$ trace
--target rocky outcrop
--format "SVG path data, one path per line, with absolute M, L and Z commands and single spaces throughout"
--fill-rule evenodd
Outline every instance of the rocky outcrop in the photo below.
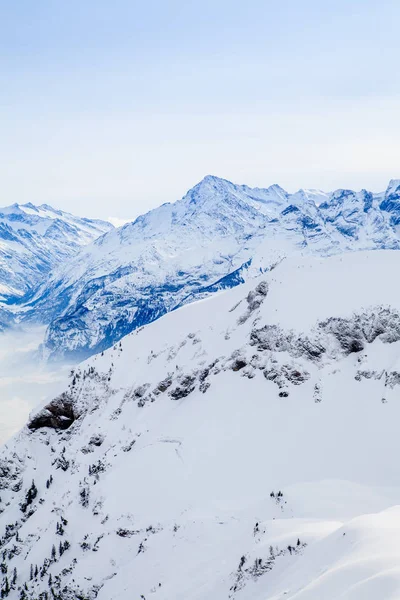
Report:
M 254 290 L 251 290 L 248 294 L 246 298 L 247 304 L 247 308 L 246 312 L 239 317 L 238 324 L 242 324 L 246 322 L 253 312 L 259 308 L 265 299 L 268 293 L 268 283 L 265 281 L 261 281 Z
M 64 430 L 69 428 L 74 422 L 78 416 L 75 411 L 72 399 L 67 393 L 63 393 L 47 405 L 32 417 L 28 423 L 28 429 L 35 430 L 46 427 L 58 430 Z

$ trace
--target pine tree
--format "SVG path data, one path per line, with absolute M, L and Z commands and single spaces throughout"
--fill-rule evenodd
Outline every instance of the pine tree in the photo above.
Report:
M 55 561 L 56 559 L 56 549 L 54 544 L 53 544 L 51 552 L 51 557 L 52 561 Z
M 17 581 L 17 571 L 16 567 L 14 567 L 12 581 L 12 585 L 15 586 Z
M 64 529 L 62 525 L 63 524 L 61 524 L 57 522 L 56 528 L 56 532 L 57 534 L 62 536 L 64 533 Z
M 30 580 L 33 580 L 34 573 L 33 568 L 33 564 L 31 564 L 30 567 Z
M 21 508 L 22 512 L 25 512 L 27 508 L 33 501 L 36 498 L 38 490 L 33 479 L 32 482 L 31 486 L 28 490 L 25 497 L 25 501 L 22 505 L 21 503 Z

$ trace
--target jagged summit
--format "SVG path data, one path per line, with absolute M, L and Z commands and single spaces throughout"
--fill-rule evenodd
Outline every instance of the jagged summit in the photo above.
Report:
M 400 188 L 400 179 L 391 179 L 389 183 L 385 193 L 386 196 L 393 195 L 391 194 L 395 193 L 399 192 Z
M 231 181 L 212 174 L 208 174 L 203 177 L 203 178 L 199 183 L 194 186 L 195 187 L 196 187 L 209 184 L 220 185 L 226 184 L 231 185 L 233 185 Z

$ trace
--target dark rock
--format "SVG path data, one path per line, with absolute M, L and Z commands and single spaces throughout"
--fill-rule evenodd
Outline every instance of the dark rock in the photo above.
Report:
M 135 399 L 142 398 L 145 394 L 150 385 L 151 384 L 147 383 L 145 384 L 140 386 L 133 391 L 133 396 Z
M 241 324 L 245 323 L 250 316 L 254 311 L 260 307 L 268 293 L 268 284 L 266 281 L 262 281 L 257 285 L 255 289 L 249 292 L 246 299 L 248 305 L 246 313 L 240 316 L 237 323 Z
M 210 372 L 210 368 L 205 368 L 199 373 L 198 378 L 200 382 L 204 382 L 208 376 Z
M 89 441 L 89 445 L 95 446 L 97 447 L 101 446 L 104 440 L 104 435 L 103 435 L 99 433 L 97 434 L 92 435 Z
M 237 358 L 232 365 L 232 370 L 236 372 L 240 370 L 246 366 L 247 364 L 247 362 L 243 359 Z
M 397 371 L 391 371 L 393 372 L 386 373 L 385 382 L 385 386 L 388 387 L 392 388 L 400 384 L 400 373 Z
M 123 528 L 119 528 L 116 532 L 117 535 L 124 538 L 131 537 L 140 533 L 140 530 L 130 530 Z
M 170 397 L 174 400 L 178 400 L 183 398 L 189 395 L 195 388 L 195 376 L 188 375 L 183 377 L 180 381 L 180 385 L 175 388 L 169 392 Z
M 257 346 L 258 350 L 263 351 L 273 351 L 271 352 L 289 351 L 293 337 L 292 332 L 286 333 L 279 327 L 275 325 L 266 325 L 261 328 L 252 330 L 250 336 L 250 344 Z
M 301 337 L 298 341 L 298 347 L 300 353 L 305 355 L 306 358 L 313 359 L 318 359 L 326 352 L 326 348 L 320 343 L 314 340 L 311 340 L 307 337 Z
M 63 393 L 43 408 L 40 412 L 33 416 L 28 424 L 28 428 L 32 430 L 36 430 L 40 428 L 46 427 L 58 430 L 64 430 L 69 428 L 79 415 L 74 414 L 74 404 L 72 398 L 67 393 Z
M 364 348 L 364 336 L 359 323 L 356 318 L 352 319 L 336 318 L 332 318 L 320 323 L 319 327 L 327 333 L 332 334 L 338 341 L 342 350 L 347 354 L 356 353 L 362 351 Z
M 161 381 L 153 391 L 154 394 L 164 393 L 172 384 L 172 377 L 168 376 L 168 377 Z
M 202 393 L 205 393 L 209 388 L 211 384 L 207 381 L 205 381 L 200 384 L 199 389 Z
M 298 370 L 294 369 L 292 369 L 284 368 L 284 373 L 285 377 L 287 380 L 295 385 L 299 385 L 303 383 L 308 380 L 310 376 L 308 372 L 304 371 L 302 372 Z

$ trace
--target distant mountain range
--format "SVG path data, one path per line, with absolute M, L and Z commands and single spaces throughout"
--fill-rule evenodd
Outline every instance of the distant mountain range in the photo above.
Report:
M 176 203 L 163 205 L 120 228 L 108 232 L 82 249 L 80 253 L 51 272 L 24 305 L 24 318 L 49 323 L 44 352 L 54 357 L 76 356 L 84 357 L 108 347 L 127 333 L 190 301 L 204 297 L 218 290 L 233 286 L 269 269 L 285 256 L 297 253 L 313 253 L 324 255 L 359 249 L 400 248 L 400 180 L 391 181 L 385 193 L 376 194 L 366 191 L 337 190 L 330 193 L 314 190 L 303 190 L 291 195 L 277 185 L 264 189 L 237 185 L 217 177 L 207 176 Z
M 0 299 L 2 307 L 3 325 L 13 322 L 13 314 L 6 308 L 13 304 L 24 302 L 38 285 L 42 284 L 51 271 L 76 255 L 82 247 L 88 244 L 99 236 L 113 229 L 112 224 L 100 220 L 80 218 L 46 205 L 37 206 L 27 203 L 14 205 L 0 209 Z
M 268 270 L 285 256 L 311 253 L 325 256 L 345 251 L 400 248 L 400 180 L 391 180 L 385 192 L 376 194 L 366 191 L 338 190 L 328 193 L 317 190 L 301 190 L 291 195 L 277 185 L 264 189 L 239 185 L 208 175 L 180 200 L 160 207 L 117 229 L 103 221 L 78 218 L 45 205 L 14 205 L 0 212 L 1 260 L 0 280 L 3 301 L 1 318 L 3 326 L 16 321 L 31 321 L 49 324 L 42 352 L 53 358 L 83 358 L 110 346 L 131 331 L 184 304 L 237 284 Z

